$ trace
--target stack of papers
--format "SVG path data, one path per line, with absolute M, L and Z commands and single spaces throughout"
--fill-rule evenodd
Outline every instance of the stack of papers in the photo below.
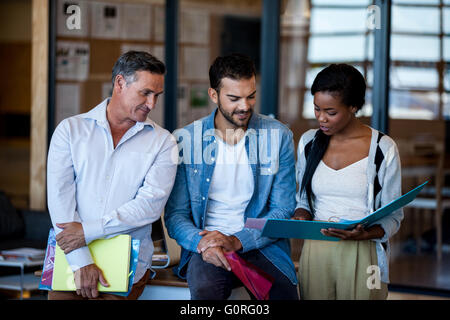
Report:
M 128 235 L 119 235 L 109 239 L 99 239 L 91 242 L 88 246 L 95 264 L 102 270 L 104 275 L 110 286 L 105 287 L 98 283 L 98 291 L 103 292 L 128 292 L 130 265 L 131 237 Z M 56 243 L 52 284 L 52 290 L 69 291 L 76 291 L 74 279 L 74 275 L 61 248 Z
M 52 228 L 49 233 L 46 256 L 45 257 L 41 278 L 39 285 L 39 289 L 44 290 L 52 290 L 54 277 L 53 277 L 55 265 L 55 251 L 58 250 L 56 242 L 54 229 Z M 128 283 L 128 291 L 118 292 L 104 291 L 113 294 L 123 296 L 128 296 L 131 291 L 134 280 L 135 273 L 138 262 L 139 251 L 140 247 L 140 240 L 131 238 L 131 244 L 129 262 Z M 66 268 L 67 273 L 72 275 L 72 278 L 64 278 L 67 285 L 74 283 L 72 270 Z M 61 281 L 61 273 L 55 278 L 55 281 Z M 62 260 L 60 255 L 58 265 L 63 261 L 67 264 L 67 259 Z M 109 273 L 104 273 L 105 277 L 109 280 L 110 276 Z M 106 239 L 101 239 L 101 241 L 110 241 Z M 114 243 L 116 238 L 111 238 Z M 115 255 L 120 254 L 120 252 L 115 252 Z M 56 287 L 61 286 L 61 284 L 56 284 Z M 61 270 L 61 266 L 56 267 Z M 64 254 L 62 251 L 58 254 Z M 72 286 L 69 290 L 73 290 Z M 111 290 L 111 287 L 107 288 Z
M 37 249 L 33 248 L 23 247 L 24 248 L 20 248 L 8 250 L 4 250 L 0 252 L 0 254 L 6 258 L 19 258 L 31 260 L 40 260 L 44 259 L 45 254 L 45 250 L 41 249 Z

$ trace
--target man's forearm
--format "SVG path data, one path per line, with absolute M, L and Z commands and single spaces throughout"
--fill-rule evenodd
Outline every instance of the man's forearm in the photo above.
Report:
M 76 249 L 86 246 L 84 234 L 82 224 L 77 222 L 72 222 L 68 223 L 59 223 L 55 224 L 60 228 L 64 230 L 56 235 L 56 240 L 61 249 L 67 254 Z

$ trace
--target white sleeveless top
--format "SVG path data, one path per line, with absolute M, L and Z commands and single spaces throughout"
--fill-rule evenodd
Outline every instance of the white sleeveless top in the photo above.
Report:
M 368 184 L 366 171 L 368 162 L 368 157 L 367 157 L 339 170 L 336 170 L 329 167 L 322 161 L 318 165 L 312 179 L 312 191 L 314 195 L 315 220 L 330 221 L 336 222 L 340 219 L 353 220 L 362 219 L 370 213 L 367 207 Z

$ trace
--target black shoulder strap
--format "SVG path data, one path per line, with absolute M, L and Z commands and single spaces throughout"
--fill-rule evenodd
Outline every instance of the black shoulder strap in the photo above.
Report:
M 319 133 L 319 130 L 317 130 L 317 132 L 315 134 L 314 138 L 307 143 L 304 149 L 305 155 L 306 160 L 307 160 L 311 149 L 315 140 Z
M 314 139 L 312 140 L 306 144 L 304 151 L 305 153 L 305 158 L 308 159 L 309 154 L 312 147 L 312 146 Z
M 374 193 L 373 197 L 374 201 L 373 203 L 374 209 L 373 207 L 374 212 L 376 210 L 375 201 L 376 197 L 381 190 L 382 188 L 379 182 L 378 175 L 379 170 L 384 159 L 384 155 L 379 145 L 379 143 L 384 134 L 380 132 L 378 132 L 377 143 L 377 147 L 374 161 L 375 163 L 376 170 L 374 182 Z

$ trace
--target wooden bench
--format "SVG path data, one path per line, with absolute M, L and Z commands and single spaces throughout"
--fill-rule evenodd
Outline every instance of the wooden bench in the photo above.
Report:
M 177 287 L 188 288 L 188 286 L 187 281 L 180 278 L 176 276 L 173 272 L 171 268 L 166 268 L 162 269 L 155 269 L 156 273 L 155 277 L 153 279 L 149 279 L 147 283 L 148 285 L 161 286 L 170 286 Z

